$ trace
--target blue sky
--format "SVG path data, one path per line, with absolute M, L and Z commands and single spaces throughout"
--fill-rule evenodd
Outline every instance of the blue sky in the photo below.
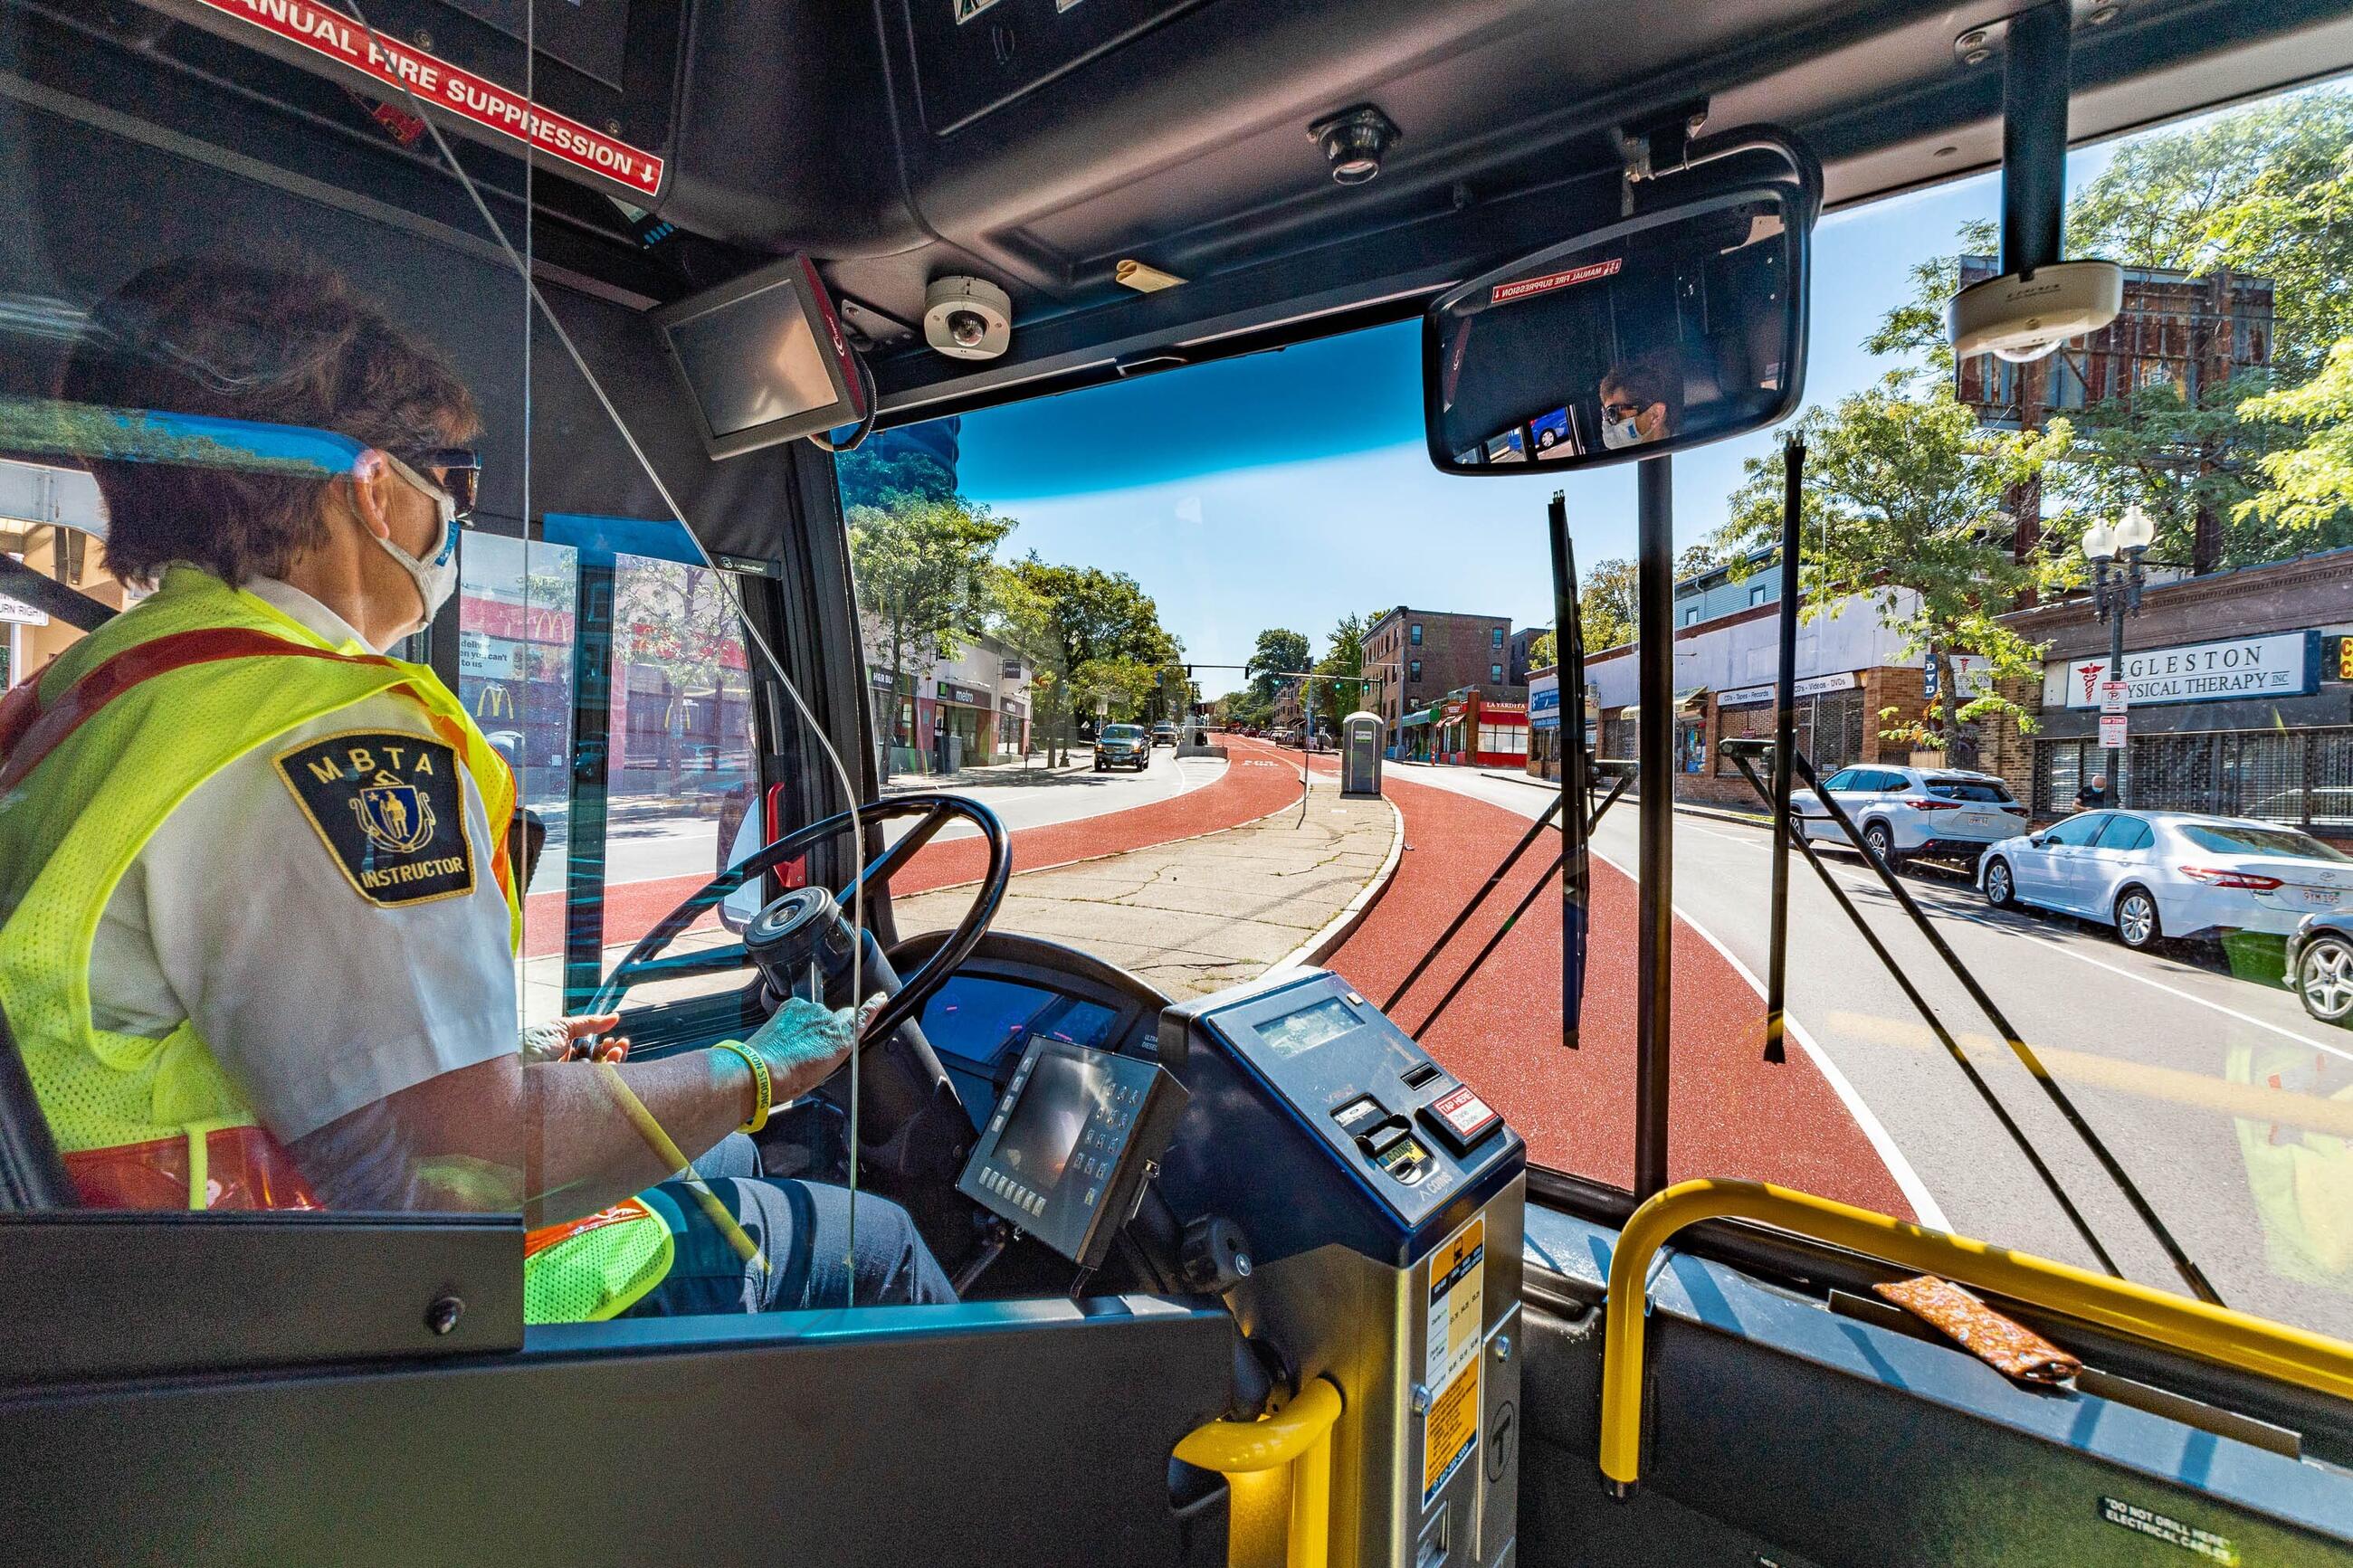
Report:
M 1157 602 L 1163 620 L 1198 660 L 1240 664 L 1264 626 L 1303 630 L 1318 647 L 1341 615 L 1397 605 L 1508 616 L 1516 626 L 1552 620 L 1544 516 L 1551 490 L 1565 488 L 1578 564 L 1634 554 L 1634 466 L 1567 476 L 1539 471 L 1506 479 L 1449 478 L 1430 468 L 1421 434 L 1418 321 L 1333 340 L 981 412 L 963 422 L 960 489 L 1018 521 L 1006 551 L 1130 573 Z M 1807 402 L 1823 404 L 1873 382 L 1888 366 L 1860 347 L 1884 310 L 1907 293 L 1907 270 L 1917 259 L 1949 249 L 1961 222 L 1999 214 L 1999 177 L 1986 174 L 1829 217 L 1816 228 Z M 1677 541 L 1699 539 L 1719 527 L 1744 459 L 1772 452 L 1778 437 L 1764 431 L 1674 459 Z M 2099 150 L 2070 159 L 2071 185 L 2091 179 L 2108 160 Z M 1203 672 L 1202 689 L 1214 694 L 1240 684 L 1239 676 Z

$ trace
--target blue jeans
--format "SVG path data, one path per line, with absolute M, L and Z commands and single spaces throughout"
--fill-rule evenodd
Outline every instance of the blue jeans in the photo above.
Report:
M 854 1247 L 848 1189 L 818 1184 L 756 1177 L 757 1156 L 748 1138 L 729 1139 L 694 1163 L 713 1194 L 758 1248 L 765 1266 L 743 1259 L 687 1184 L 670 1182 L 642 1195 L 671 1226 L 675 1248 L 673 1265 L 662 1282 L 622 1314 L 628 1317 L 691 1315 L 955 1301 L 955 1292 L 903 1209 L 886 1199 L 861 1194 L 856 1203 Z

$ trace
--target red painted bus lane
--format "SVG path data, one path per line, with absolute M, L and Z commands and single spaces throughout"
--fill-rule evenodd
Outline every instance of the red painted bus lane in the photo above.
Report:
M 1423 1027 L 1431 1010 L 1550 861 L 1558 839 L 1542 838 L 1395 1009 L 1396 1020 L 1506 1118 L 1528 1142 L 1532 1162 L 1621 1187 L 1631 1185 L 1635 1089 L 1636 885 L 1629 876 L 1595 858 L 1587 988 L 1577 1051 L 1561 1046 L 1561 906 L 1556 877 L 1433 1024 Z M 1762 1061 L 1763 1001 L 1754 985 L 1695 928 L 1674 920 L 1669 1177 L 1715 1175 L 1767 1180 L 1907 1218 L 1914 1215 L 1900 1188 L 1837 1091 L 1799 1048 L 1778 1067 Z M 1413 783 L 1390 771 L 1383 790 L 1404 816 L 1407 845 L 1391 887 L 1329 963 L 1369 997 L 1382 1002 L 1527 828 L 1527 818 L 1449 790 Z

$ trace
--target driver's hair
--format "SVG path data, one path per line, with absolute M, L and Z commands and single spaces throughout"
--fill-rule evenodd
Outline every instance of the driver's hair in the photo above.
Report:
M 1630 358 L 1611 367 L 1599 384 L 1606 402 L 1608 390 L 1614 387 L 1629 400 L 1646 409 L 1653 404 L 1665 404 L 1670 429 L 1680 429 L 1683 402 L 1682 378 L 1678 364 L 1669 354 L 1655 351 Z
M 62 370 L 58 395 L 71 404 L 225 418 L 334 432 L 382 451 L 414 452 L 459 444 L 472 437 L 480 420 L 471 395 L 441 353 L 410 338 L 384 310 L 358 296 L 339 274 L 311 267 L 283 268 L 202 256 L 160 263 L 133 277 L 97 307 Z M 322 508 L 331 479 L 200 464 L 93 458 L 88 462 L 107 506 L 107 566 L 124 582 L 147 586 L 172 563 L 192 563 L 235 585 L 260 576 L 283 576 L 293 560 L 323 536 Z

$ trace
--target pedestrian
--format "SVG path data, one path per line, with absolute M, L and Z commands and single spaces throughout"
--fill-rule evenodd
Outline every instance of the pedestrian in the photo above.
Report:
M 2107 795 L 2106 781 L 2104 773 L 2094 773 L 2080 786 L 2075 795 L 2075 808 L 2080 811 L 2100 809 L 2105 805 Z

